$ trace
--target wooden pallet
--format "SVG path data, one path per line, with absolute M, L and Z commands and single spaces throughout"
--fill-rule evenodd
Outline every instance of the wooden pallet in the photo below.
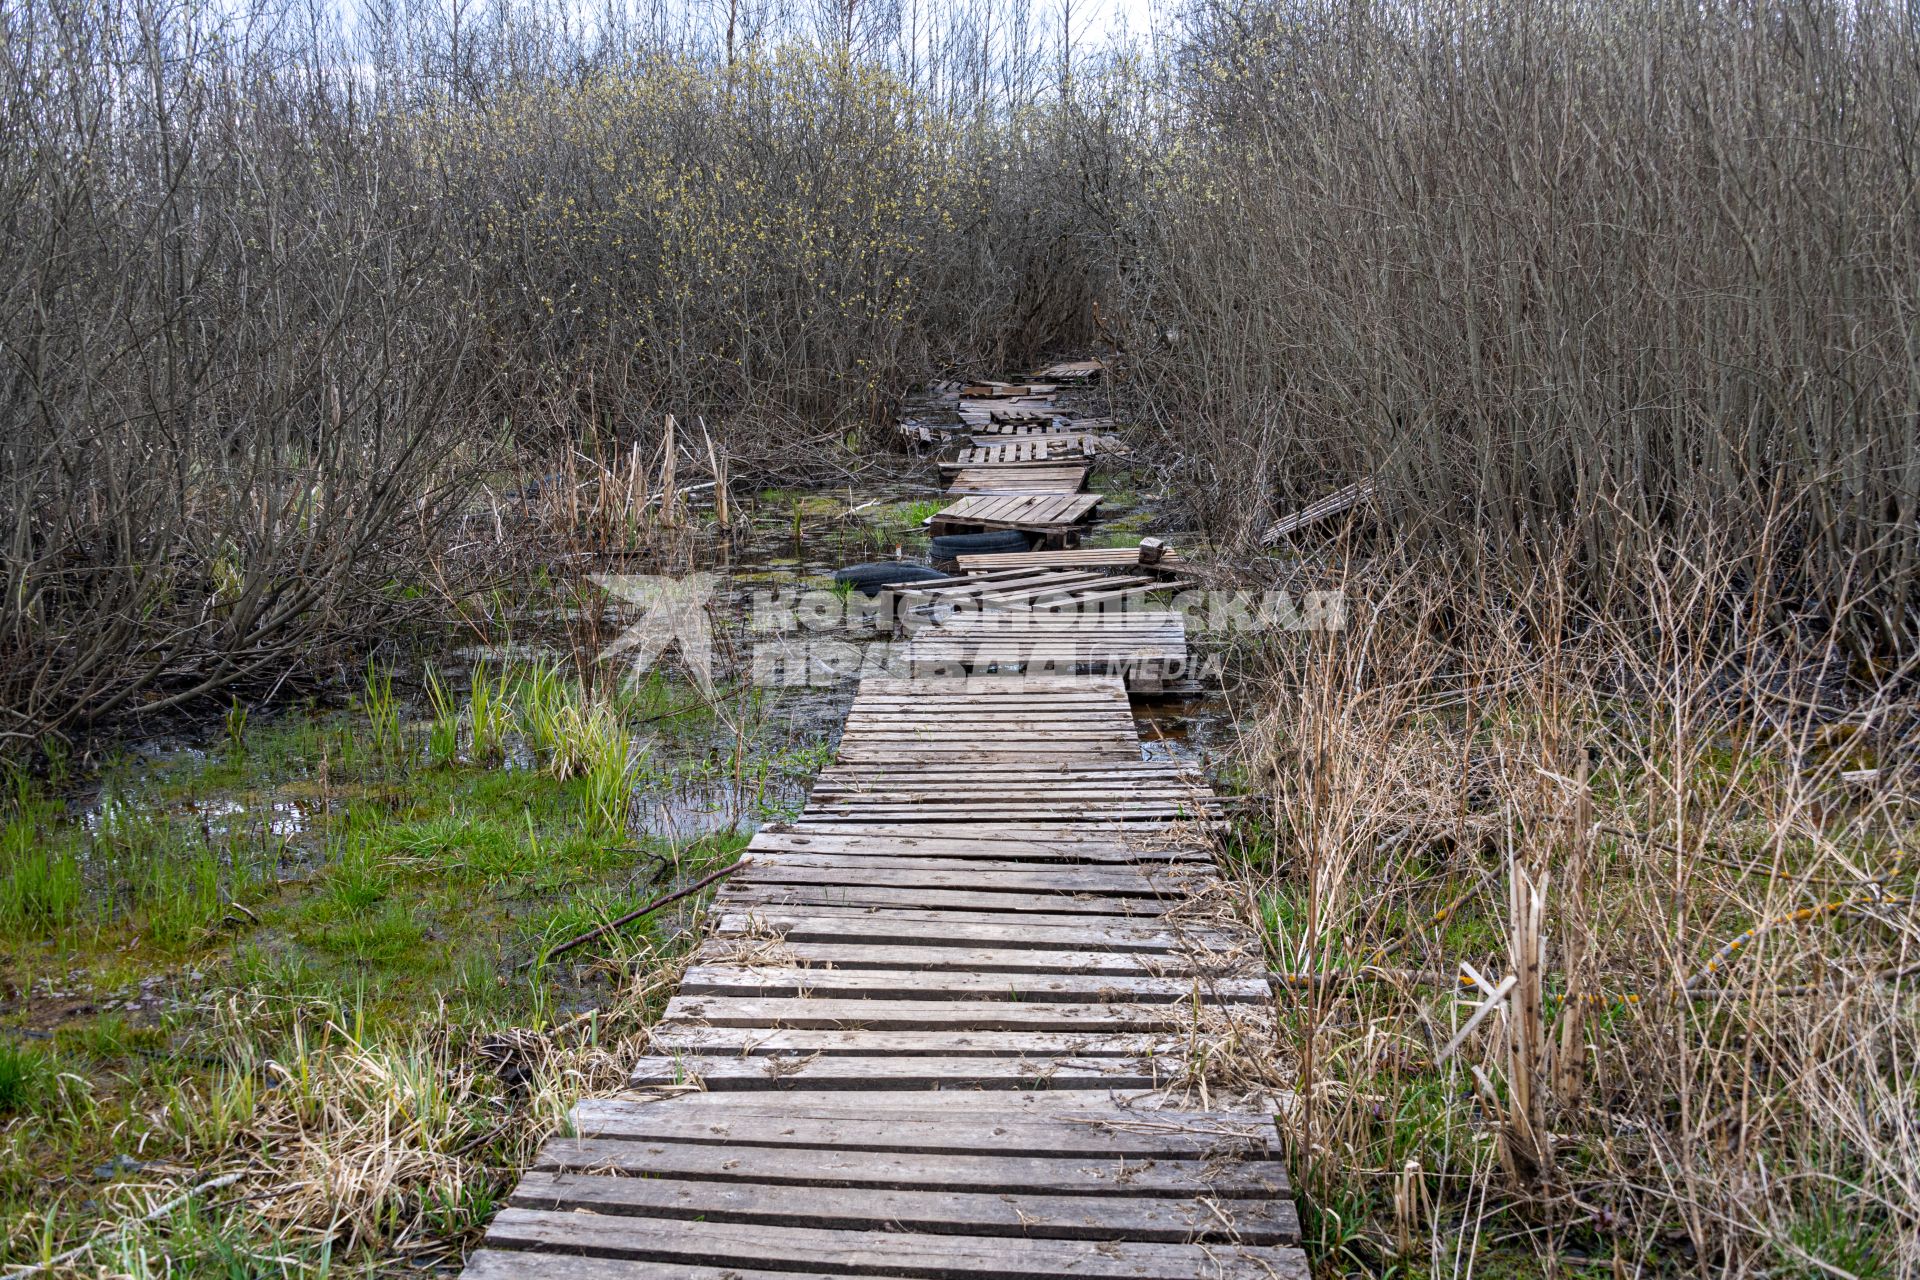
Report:
M 1057 385 L 1043 383 L 1015 384 L 993 381 L 984 381 L 964 386 L 959 393 L 963 399 L 985 399 L 1051 397 L 1058 389 Z
M 967 429 L 977 435 L 996 438 L 1069 434 L 1077 430 L 1076 421 L 1058 417 L 1051 412 L 1031 411 L 1010 412 L 1002 411 L 992 414 L 988 422 L 970 425 Z
M 983 424 L 995 421 L 997 415 L 1017 415 L 1041 413 L 1054 415 L 1059 412 L 1052 396 L 1007 396 L 1003 398 L 963 400 L 958 403 L 957 413 L 964 422 L 971 424 Z
M 1077 535 L 1074 528 L 1089 519 L 1103 498 L 1100 494 L 1071 493 L 1067 494 L 999 495 L 966 496 L 934 515 L 930 526 L 934 534 L 987 529 L 1013 529 L 1040 534 L 1054 540 Z
M 964 447 L 954 457 L 942 460 L 938 465 L 943 473 L 971 467 L 990 466 L 1055 465 L 1068 460 L 1082 460 L 1088 455 L 1079 437 L 1060 436 L 1056 437 L 1024 437 Z
M 820 777 L 800 819 L 762 830 L 715 903 L 712 924 L 621 1097 L 583 1101 L 573 1112 L 575 1135 L 547 1143 L 466 1266 L 469 1280 L 779 1280 L 848 1275 L 994 1280 L 1195 1276 L 1303 1280 L 1308 1276 L 1268 1093 L 1217 1084 L 1204 1107 L 1183 1073 L 1206 1070 L 1205 1052 L 1231 1038 L 1270 1039 L 1272 1002 L 1257 941 L 1229 911 L 1195 912 L 1196 896 L 1227 898 L 1200 833 L 1218 808 L 1202 779 L 1174 765 L 1144 762 L 1121 682 L 1108 678 L 874 679 L 861 683 L 833 766 Z
M 1023 568 L 1087 568 L 1140 566 L 1137 547 L 1079 548 L 1063 550 L 959 555 L 957 562 L 961 573 L 968 574 Z M 1169 548 L 1156 566 L 1142 568 L 1162 569 L 1181 566 L 1188 562 Z
M 1020 467 L 980 467 L 960 469 L 952 475 L 947 488 L 948 493 L 955 496 L 1036 493 L 1074 493 L 1085 487 L 1090 468 L 1084 463 L 1053 463 Z
M 1105 365 L 1097 359 L 1057 362 L 1035 373 L 1034 378 L 1056 383 L 1093 381 L 1104 375 Z
M 962 448 L 952 457 L 939 462 L 942 473 L 983 466 L 1006 467 L 1057 465 L 1068 460 L 1089 459 L 1102 455 L 1125 454 L 1126 448 L 1116 437 L 1085 434 L 1062 434 L 1058 435 L 1021 437 L 1005 440 L 981 437 L 972 445 Z
M 1032 450 L 1078 450 L 1083 452 L 1117 454 L 1128 452 L 1124 443 L 1116 434 L 1076 431 L 1073 424 L 1067 424 L 1064 428 L 1014 434 L 965 427 L 969 444 L 978 449 L 1003 448 L 1009 445 L 1023 445 Z

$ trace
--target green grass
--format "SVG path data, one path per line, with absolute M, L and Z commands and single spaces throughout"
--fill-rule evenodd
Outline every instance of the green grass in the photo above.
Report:
M 783 703 L 747 691 L 725 703 L 725 725 L 697 691 L 660 673 L 587 690 L 562 666 L 523 662 L 479 667 L 471 688 L 435 673 L 425 681 L 425 739 L 409 730 L 394 682 L 376 669 L 345 708 L 230 716 L 212 753 L 120 762 L 103 771 L 93 807 L 15 776 L 0 797 L 0 978 L 19 990 L 62 992 L 0 1016 L 0 1113 L 36 1117 L 0 1135 L 0 1263 L 31 1260 L 82 1238 L 100 1218 L 95 1172 L 127 1152 L 166 1168 L 202 1170 L 276 1154 L 261 1131 L 286 1132 L 296 1114 L 329 1150 L 343 1143 L 325 1127 L 356 1106 L 428 1107 L 405 1131 L 450 1148 L 474 1143 L 468 1175 L 412 1184 L 365 1226 L 368 1243 L 334 1255 L 262 1229 L 259 1219 L 204 1213 L 130 1230 L 99 1258 L 130 1275 L 245 1275 L 313 1272 L 375 1273 L 382 1231 L 468 1232 L 494 1212 L 498 1167 L 517 1159 L 513 1136 L 488 1137 L 525 1106 L 557 1119 L 580 1075 L 557 1074 L 538 1099 L 505 1094 L 472 1049 L 494 1035 L 545 1029 L 646 986 L 643 975 L 685 951 L 691 936 L 665 918 L 648 918 L 538 970 L 521 967 L 553 943 L 610 919 L 736 855 L 746 836 L 735 831 L 679 845 L 626 830 L 629 792 L 733 781 L 771 803 L 828 760 L 824 747 L 796 740 Z M 737 762 L 725 747 L 737 722 L 748 748 Z M 354 1064 L 361 1103 L 333 1076 Z M 432 1101 L 436 1090 L 475 1089 L 459 1103 Z M 51 1033 L 48 1049 L 20 1036 Z M 276 831 L 293 804 L 300 821 Z
M 15 822 L 0 837 L 0 925 L 25 934 L 40 935 L 70 926 L 78 917 L 86 899 L 79 862 L 68 842 L 40 844 L 32 825 Z
M 9 1116 L 34 1110 L 53 1090 L 55 1071 L 50 1059 L 39 1050 L 0 1036 L 0 1116 Z

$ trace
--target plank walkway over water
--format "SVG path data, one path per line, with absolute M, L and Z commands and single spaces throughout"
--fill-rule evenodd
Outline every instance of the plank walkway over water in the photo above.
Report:
M 1179 766 L 1145 761 L 1121 681 L 1105 678 L 867 678 L 858 689 L 837 754 L 797 820 L 762 830 L 712 906 L 712 923 L 622 1095 L 579 1104 L 572 1135 L 546 1144 L 466 1267 L 471 1280 L 792 1280 L 799 1276 L 958 1278 L 1307 1277 L 1267 1085 L 1236 1065 L 1236 1047 L 1270 1039 L 1272 1006 L 1258 946 L 1216 875 L 1207 836 L 1219 806 L 1201 778 Z
M 1062 463 L 1019 467 L 987 466 L 959 470 L 950 480 L 947 491 L 949 495 L 1039 493 L 1073 493 L 1085 488 L 1089 469 L 1085 463 Z
M 1126 449 L 1115 436 L 1087 433 L 1059 433 L 999 439 L 982 435 L 971 446 L 962 448 L 954 457 L 940 461 L 939 466 L 943 473 L 978 467 L 1047 467 L 1073 460 L 1086 460 L 1101 455 L 1124 454 Z
M 912 642 L 904 650 L 905 666 L 910 673 L 955 676 L 973 673 L 1121 674 L 1136 691 L 1164 690 L 1184 676 L 1189 665 L 1183 621 L 1163 608 L 1149 608 L 1152 594 L 1192 585 L 1169 577 L 1179 557 L 1165 558 L 1153 567 L 1138 565 L 1138 548 L 1085 551 L 1073 545 L 1097 512 L 1101 496 L 1084 492 L 1092 456 L 1125 453 L 1111 418 L 1079 418 L 1036 387 L 983 384 L 998 394 L 959 401 L 959 414 L 980 435 L 937 465 L 951 480 L 947 495 L 955 500 L 930 519 L 932 533 L 1008 529 L 1029 533 L 1053 550 L 960 557 L 957 566 L 979 584 L 919 584 L 899 595 L 914 608 L 903 617 Z M 1078 614 L 1124 614 L 1080 622 Z
M 1120 675 L 1134 688 L 1146 690 L 1183 678 L 1188 668 L 1183 616 L 1177 612 L 1131 608 L 1118 612 L 1050 612 L 1016 609 L 957 612 L 913 635 L 906 647 L 906 665 L 915 674 L 1058 674 L 1092 673 Z
M 1045 534 L 1058 534 L 1082 523 L 1092 514 L 1102 500 L 1102 495 L 1085 493 L 1039 493 L 1035 494 L 965 496 L 935 514 L 931 523 L 935 532 L 963 528 L 990 529 L 1015 529 Z

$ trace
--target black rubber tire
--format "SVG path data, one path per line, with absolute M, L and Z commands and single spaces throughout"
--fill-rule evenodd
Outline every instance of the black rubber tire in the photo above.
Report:
M 993 554 L 1026 551 L 1028 547 L 1027 535 L 1015 530 L 1000 530 L 969 534 L 942 535 L 931 539 L 931 558 L 936 561 L 951 560 L 962 554 Z
M 848 566 L 835 572 L 834 579 L 836 583 L 849 584 L 869 596 L 876 596 L 884 586 L 941 579 L 949 576 L 925 566 L 888 562 L 878 562 Z

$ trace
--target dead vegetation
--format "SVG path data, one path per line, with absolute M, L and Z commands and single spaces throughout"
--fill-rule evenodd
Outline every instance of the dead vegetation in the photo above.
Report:
M 860 11 L 821 28 L 758 7 L 725 30 L 676 38 L 677 10 L 579 16 L 536 0 L 492 10 L 483 22 L 421 5 L 372 6 L 354 16 L 265 0 L 233 9 L 121 1 L 9 7 L 0 25 L 0 734 L 16 757 L 143 714 L 275 696 L 407 618 L 443 615 L 514 568 L 487 551 L 507 507 L 534 500 L 597 541 L 627 540 L 650 498 L 675 525 L 673 458 L 685 456 L 724 501 L 725 477 L 830 473 L 927 368 L 982 355 L 1017 360 L 1085 331 L 1089 280 L 1067 247 L 1091 216 L 1075 199 L 1078 134 L 1035 109 L 1048 84 L 1032 33 L 1009 38 L 987 12 L 950 14 L 937 34 Z
M 1492 1264 L 1743 1275 L 1887 1276 L 1920 1274 L 1915 1158 L 1913 831 L 1916 630 L 1913 291 L 1920 258 L 1912 160 L 1920 31 L 1900 6 L 1800 3 L 1621 6 L 1548 0 L 1495 7 L 1204 3 L 1188 9 L 1177 96 L 1195 132 L 1141 170 L 1140 263 L 1107 316 L 1130 350 L 1117 408 L 1159 428 L 1170 479 L 1246 581 L 1346 593 L 1346 629 L 1240 638 L 1242 762 L 1267 814 L 1243 839 L 1244 877 L 1262 897 L 1296 1072 L 1302 1202 L 1327 1270 L 1463 1274 Z
M 1719 612 L 1740 561 L 1697 547 L 1630 565 L 1644 610 L 1626 621 L 1583 606 L 1567 576 L 1549 576 L 1509 614 L 1460 618 L 1458 584 L 1403 556 L 1343 560 L 1357 613 L 1347 631 L 1263 645 L 1254 669 L 1274 698 L 1241 745 L 1268 808 L 1242 872 L 1261 896 L 1282 989 L 1283 1039 L 1299 1054 L 1296 1125 L 1324 1252 L 1353 1266 L 1449 1269 L 1476 1248 L 1726 1274 L 1908 1274 L 1920 1261 L 1909 1103 L 1916 1085 L 1913 977 L 1920 952 L 1912 861 L 1913 702 L 1902 680 L 1834 696 L 1803 676 L 1820 658 L 1779 628 L 1729 633 Z

